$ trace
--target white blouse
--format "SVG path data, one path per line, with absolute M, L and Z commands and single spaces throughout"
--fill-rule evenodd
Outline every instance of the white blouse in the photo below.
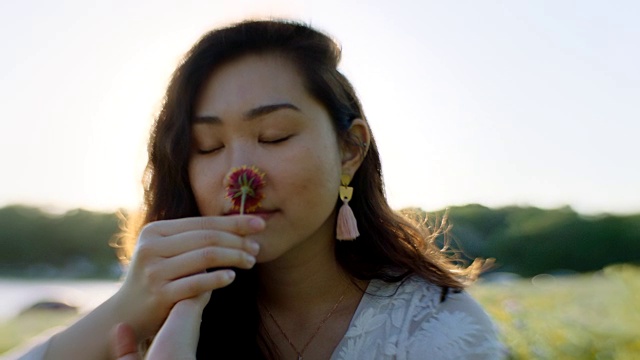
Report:
M 401 286 L 379 280 L 372 280 L 355 313 L 345 335 L 334 351 L 330 360 L 378 359 L 430 359 L 434 360 L 457 359 L 501 359 L 506 357 L 506 351 L 498 339 L 497 332 L 491 320 L 478 303 L 465 292 L 448 292 L 445 302 L 440 301 L 442 289 L 416 276 L 411 276 Z
M 416 276 L 408 277 L 401 285 L 375 280 L 371 280 L 345 335 L 332 354 L 331 360 L 384 359 L 410 360 L 415 359 L 443 360 L 452 359 L 501 359 L 506 357 L 506 352 L 498 339 L 497 332 L 491 320 L 478 303 L 465 292 L 448 292 L 445 302 L 440 301 L 442 289 Z M 19 357 L 20 360 L 39 360 L 43 358 L 48 346 L 48 341 Z M 10 360 L 18 357 L 10 356 Z

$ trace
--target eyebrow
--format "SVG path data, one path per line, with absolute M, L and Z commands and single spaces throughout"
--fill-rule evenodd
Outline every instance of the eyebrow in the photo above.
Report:
M 243 114 L 243 120 L 247 121 L 252 120 L 257 118 L 280 110 L 287 109 L 297 111 L 301 111 L 298 107 L 292 104 L 288 103 L 277 103 L 279 104 L 274 104 L 259 106 L 255 108 L 251 109 Z M 222 122 L 221 118 L 217 116 L 196 116 L 193 121 L 194 124 L 198 123 L 211 124 L 218 124 Z

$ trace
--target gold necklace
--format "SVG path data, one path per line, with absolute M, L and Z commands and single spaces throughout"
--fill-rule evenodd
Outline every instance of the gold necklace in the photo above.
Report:
M 261 304 L 264 308 L 274 323 L 281 333 L 285 338 L 291 347 L 298 355 L 298 360 L 302 360 L 304 352 L 326 322 L 332 315 L 344 298 L 346 294 L 343 294 L 335 304 L 331 310 L 324 318 L 316 329 L 312 335 L 307 341 L 300 351 L 296 347 L 287 335 L 274 316 L 270 311 L 266 305 Z

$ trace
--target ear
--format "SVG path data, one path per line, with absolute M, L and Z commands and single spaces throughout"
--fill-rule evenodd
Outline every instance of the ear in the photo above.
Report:
M 364 159 L 369 147 L 370 139 L 370 133 L 368 125 L 365 121 L 359 118 L 353 120 L 348 132 L 347 138 L 341 145 L 342 174 L 348 175 L 352 178 Z

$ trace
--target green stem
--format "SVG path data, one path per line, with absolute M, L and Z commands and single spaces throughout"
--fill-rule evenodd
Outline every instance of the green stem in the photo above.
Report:
M 241 188 L 242 193 L 241 198 L 240 215 L 242 215 L 244 214 L 246 198 L 247 194 L 247 189 L 244 187 Z

